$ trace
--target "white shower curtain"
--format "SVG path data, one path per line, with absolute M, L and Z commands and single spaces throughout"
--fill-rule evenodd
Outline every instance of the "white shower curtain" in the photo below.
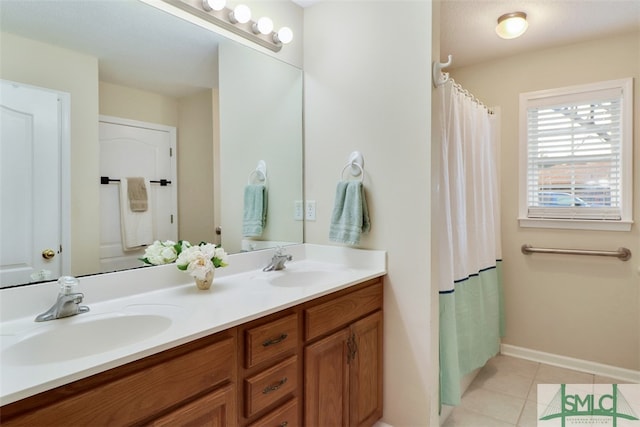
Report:
M 450 79 L 439 91 L 442 108 L 442 142 L 436 206 L 440 213 L 436 230 L 439 248 L 440 322 L 440 387 L 441 403 L 455 405 L 460 402 L 460 379 L 482 365 L 499 351 L 500 338 L 503 333 L 500 224 L 498 188 L 498 146 L 499 118 Z

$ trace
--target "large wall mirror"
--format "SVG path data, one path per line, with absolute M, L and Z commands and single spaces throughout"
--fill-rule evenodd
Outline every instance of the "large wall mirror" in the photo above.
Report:
M 102 264 L 105 216 L 112 207 L 104 206 L 105 184 L 100 183 L 101 172 L 100 121 L 106 117 L 175 129 L 176 141 L 174 188 L 176 204 L 175 221 L 176 239 L 221 243 L 229 253 L 254 250 L 303 242 L 303 222 L 294 218 L 294 202 L 302 199 L 302 72 L 298 68 L 137 0 L 94 0 L 81 2 L 65 0 L 1 0 L 0 29 L 0 80 L 68 94 L 69 116 L 66 123 L 68 162 L 64 160 L 64 146 L 59 159 L 52 157 L 50 161 L 62 163 L 68 186 L 68 202 L 62 201 L 60 223 L 68 229 L 66 247 L 52 249 L 65 258 L 61 273 L 79 276 L 140 266 L 127 261 Z M 266 186 L 267 202 L 266 221 L 259 235 L 245 236 L 243 231 L 244 193 L 246 186 L 261 182 Z M 32 203 L 20 207 L 38 211 L 20 213 L 34 223 L 49 213 L 47 207 L 34 209 Z M 0 218 L 19 218 L 6 212 L 13 207 L 2 204 Z M 2 174 L 2 191 L 11 186 L 10 175 Z M 3 287 L 19 284 L 0 273 Z M 40 258 L 42 248 L 35 248 L 26 258 Z M 33 158 L 48 156 L 34 150 Z M 3 147 L 10 142 L 3 132 Z M 31 190 L 20 190 L 32 197 Z M 38 282 L 32 278 L 21 283 Z M 17 170 L 26 169 L 17 163 Z

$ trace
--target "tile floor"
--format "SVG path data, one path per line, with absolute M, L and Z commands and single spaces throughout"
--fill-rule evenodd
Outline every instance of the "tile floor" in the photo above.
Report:
M 462 397 L 461 404 L 453 409 L 451 414 L 441 426 L 446 427 L 535 427 L 537 411 L 536 400 L 538 384 L 562 384 L 621 383 L 616 380 L 582 372 L 557 367 L 508 356 L 498 355 L 487 362 Z

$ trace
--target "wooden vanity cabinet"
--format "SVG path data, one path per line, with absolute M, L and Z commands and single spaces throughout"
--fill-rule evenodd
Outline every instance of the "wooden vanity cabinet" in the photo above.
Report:
M 305 308 L 304 389 L 304 425 L 309 427 L 316 426 L 372 426 L 382 415 L 383 320 L 382 311 L 383 298 L 381 281 L 375 281 L 370 285 L 338 297 L 332 298 Z
M 295 427 L 372 426 L 382 415 L 382 386 L 383 292 L 381 279 L 374 279 L 195 341 L 13 403 L 0 408 L 0 423 L 3 427 L 22 426 L 186 426 Z

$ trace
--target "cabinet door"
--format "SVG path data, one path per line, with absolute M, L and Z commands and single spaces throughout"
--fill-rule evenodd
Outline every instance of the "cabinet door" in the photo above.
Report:
M 349 392 L 350 396 L 350 426 L 372 426 L 382 415 L 382 372 L 383 362 L 382 358 L 383 350 L 383 313 L 379 311 L 351 325 L 352 353 L 349 364 L 350 386 Z
M 236 400 L 235 389 L 232 385 L 227 385 L 208 394 L 165 415 L 155 420 L 151 425 L 155 427 L 163 426 L 180 427 L 227 427 L 236 425 L 236 417 L 235 404 Z
M 347 360 L 348 354 L 347 341 L 350 335 L 349 329 L 344 329 L 306 347 L 305 352 L 305 396 L 304 425 L 308 427 L 343 426 L 348 425 L 349 420 L 348 413 L 349 407 L 348 402 L 349 376 Z

